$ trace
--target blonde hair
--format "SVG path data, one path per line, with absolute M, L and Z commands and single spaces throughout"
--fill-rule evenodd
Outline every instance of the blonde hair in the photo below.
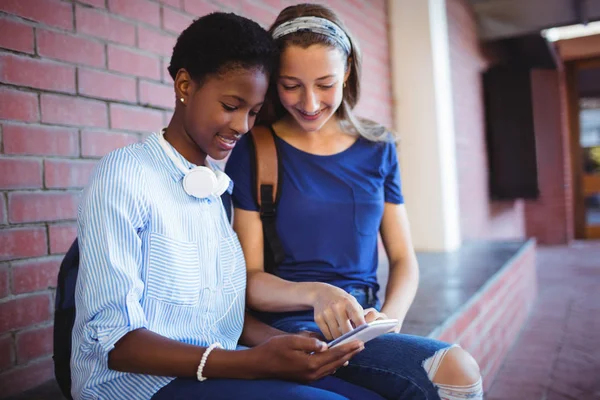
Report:
M 388 141 L 393 138 L 393 134 L 384 126 L 373 121 L 356 116 L 353 110 L 358 102 L 360 93 L 361 53 L 360 48 L 339 17 L 330 9 L 324 6 L 316 4 L 300 4 L 287 7 L 281 11 L 269 30 L 271 34 L 280 25 L 295 18 L 312 16 L 327 19 L 341 28 L 348 37 L 352 46 L 349 55 L 334 38 L 326 35 L 305 30 L 298 31 L 279 38 L 275 41 L 282 52 L 286 47 L 294 45 L 306 48 L 315 44 L 320 44 L 339 49 L 348 57 L 350 72 L 344 88 L 342 101 L 336 112 L 341 127 L 344 131 L 361 136 L 371 141 Z M 267 94 L 264 105 L 257 119 L 257 124 L 271 125 L 286 115 L 286 111 L 279 99 L 276 87 L 276 74 L 274 74 L 272 83 Z

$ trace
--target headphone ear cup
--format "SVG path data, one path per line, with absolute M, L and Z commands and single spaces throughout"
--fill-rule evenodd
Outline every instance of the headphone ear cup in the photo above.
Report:
M 215 170 L 214 173 L 216 177 L 216 181 L 217 181 L 213 194 L 217 196 L 221 196 L 228 188 L 230 184 L 231 180 L 228 175 L 223 172 L 219 170 Z
M 199 166 L 190 170 L 184 177 L 183 182 L 184 189 L 186 193 L 197 198 L 205 198 L 214 193 L 215 189 L 217 186 L 217 178 L 214 172 L 209 168 L 203 166 Z

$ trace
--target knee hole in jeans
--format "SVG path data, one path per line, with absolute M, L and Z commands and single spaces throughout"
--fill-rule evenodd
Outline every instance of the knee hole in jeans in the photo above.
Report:
M 481 377 L 479 368 L 477 363 L 470 354 L 458 346 L 455 345 L 438 351 L 431 357 L 423 362 L 423 366 L 426 370 L 431 381 L 436 384 L 459 386 L 472 385 L 478 382 Z

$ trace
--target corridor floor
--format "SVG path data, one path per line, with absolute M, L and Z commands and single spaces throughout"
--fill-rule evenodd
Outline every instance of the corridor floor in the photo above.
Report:
M 487 400 L 583 400 L 600 399 L 600 242 L 577 242 L 570 246 L 554 247 L 539 246 L 537 265 L 539 288 L 539 294 L 528 321 L 497 375 L 486 397 Z

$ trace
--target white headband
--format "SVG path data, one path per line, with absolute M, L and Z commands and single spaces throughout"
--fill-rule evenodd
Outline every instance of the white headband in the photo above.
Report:
M 339 26 L 327 19 L 313 16 L 309 16 L 307 17 L 299 17 L 285 22 L 275 28 L 272 35 L 274 39 L 278 39 L 289 34 L 304 30 L 324 35 L 335 40 L 349 56 L 351 49 L 351 43 L 347 35 Z

